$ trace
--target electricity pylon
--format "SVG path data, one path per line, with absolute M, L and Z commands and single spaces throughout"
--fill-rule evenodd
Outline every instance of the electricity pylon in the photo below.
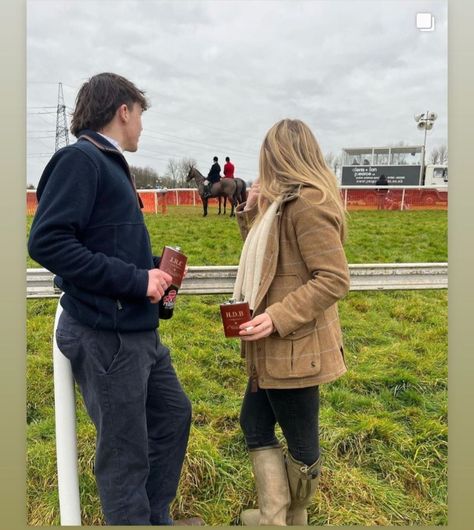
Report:
M 67 124 L 66 115 L 66 107 L 64 101 L 62 84 L 60 81 L 58 89 L 58 103 L 57 107 L 56 128 L 55 151 L 65 146 L 69 145 L 69 141 Z

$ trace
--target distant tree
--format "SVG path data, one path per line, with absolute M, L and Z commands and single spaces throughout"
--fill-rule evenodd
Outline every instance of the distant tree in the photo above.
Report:
M 166 187 L 171 188 L 176 188 L 178 183 L 179 171 L 179 162 L 174 159 L 169 159 L 164 175 L 162 179 L 162 183 L 166 183 Z
M 324 155 L 325 159 L 326 162 L 329 168 L 336 174 L 337 174 L 342 163 L 342 159 L 340 155 L 335 155 L 334 153 L 330 152 Z
M 164 186 L 170 188 L 176 188 L 193 187 L 194 181 L 187 183 L 186 180 L 190 167 L 196 165 L 196 160 L 191 158 L 183 157 L 181 160 L 169 159 L 167 167 L 164 176 L 161 181 Z
M 448 149 L 446 145 L 442 145 L 432 149 L 429 155 L 428 160 L 431 164 L 448 164 Z
M 438 149 L 439 153 L 440 161 L 441 164 L 448 164 L 448 147 L 445 145 L 441 145 Z
M 430 152 L 428 156 L 428 162 L 433 164 L 437 164 L 438 162 L 439 157 L 438 148 L 434 147 Z
M 175 182 L 173 179 L 165 175 L 161 177 L 160 176 L 159 182 L 161 187 L 164 188 L 174 188 L 176 187 Z
M 188 174 L 191 167 L 195 167 L 197 165 L 197 161 L 193 158 L 183 157 L 179 163 L 179 174 L 181 183 L 181 187 L 198 187 L 193 179 L 191 182 L 186 182 L 186 178 Z
M 138 189 L 154 189 L 160 186 L 160 181 L 158 173 L 153 169 L 149 167 L 142 168 L 134 166 L 130 166 L 130 172 L 134 175 L 135 179 L 135 184 Z
M 28 183 L 27 188 L 29 190 L 34 190 L 36 189 L 34 185 L 30 183 Z
M 332 168 L 332 165 L 334 161 L 335 157 L 334 153 L 330 152 L 326 154 L 323 154 L 327 165 Z

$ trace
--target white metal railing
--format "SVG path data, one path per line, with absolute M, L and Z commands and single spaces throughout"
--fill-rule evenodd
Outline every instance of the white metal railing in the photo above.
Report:
M 422 289 L 442 289 L 448 287 L 447 268 L 447 263 L 396 263 L 394 264 L 353 264 L 349 265 L 351 277 L 351 290 L 379 290 Z M 195 266 L 190 268 L 180 290 L 180 294 L 202 295 L 207 294 L 232 294 L 237 272 L 237 266 Z M 43 268 L 28 268 L 27 273 L 27 298 L 44 298 L 59 297 L 61 292 L 53 283 L 54 274 Z

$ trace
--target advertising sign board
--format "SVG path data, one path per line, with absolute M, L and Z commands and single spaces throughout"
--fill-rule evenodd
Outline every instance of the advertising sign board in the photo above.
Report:
M 421 185 L 421 165 L 404 165 L 382 166 L 343 166 L 342 173 L 341 185 L 346 186 L 371 186 L 375 184 L 379 177 L 383 174 L 387 179 L 389 185 L 408 186 L 416 186 Z

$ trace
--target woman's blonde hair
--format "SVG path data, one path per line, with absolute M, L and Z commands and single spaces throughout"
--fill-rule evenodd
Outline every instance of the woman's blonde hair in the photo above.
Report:
M 260 186 L 259 205 L 259 217 L 263 214 L 268 204 L 287 194 L 292 193 L 303 186 L 310 186 L 319 190 L 322 194 L 321 203 L 328 199 L 333 200 L 340 212 L 343 238 L 346 232 L 346 217 L 335 175 L 327 165 L 318 143 L 309 127 L 301 120 L 283 119 L 272 126 L 266 135 L 260 151 L 259 166 L 259 182 Z

